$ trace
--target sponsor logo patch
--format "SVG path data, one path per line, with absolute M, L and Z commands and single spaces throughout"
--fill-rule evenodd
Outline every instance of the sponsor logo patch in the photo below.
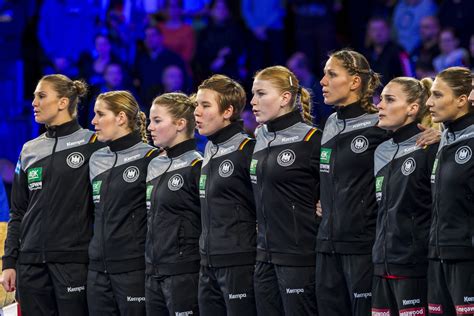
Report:
M 380 201 L 382 197 L 382 190 L 383 186 L 384 176 L 378 176 L 380 177 L 376 177 L 375 185 L 376 199 L 378 201 Z
M 258 160 L 254 159 L 252 159 L 250 167 L 250 173 L 251 175 L 255 175 L 256 174 L 256 170 L 258 162 Z
M 328 148 L 321 148 L 320 159 L 320 163 L 325 164 L 329 164 L 330 162 L 330 160 L 332 149 Z
M 135 297 L 127 296 L 127 302 L 136 302 L 138 303 L 145 302 L 145 297 Z
M 237 299 L 242 300 L 240 299 L 245 298 L 247 297 L 246 293 L 232 294 L 229 293 L 229 300 L 233 300 Z
M 69 293 L 80 292 L 85 291 L 85 286 L 79 286 L 77 287 L 67 287 L 67 292 Z
M 149 210 L 151 207 L 151 197 L 153 189 L 153 185 L 147 185 L 146 190 L 146 208 Z
M 205 193 L 206 183 L 207 175 L 201 175 L 199 181 L 199 188 L 200 198 L 205 198 Z
M 354 297 L 354 298 L 358 299 L 361 298 L 366 299 L 370 297 L 372 297 L 372 293 L 371 292 L 367 292 L 365 293 L 353 293 Z
M 254 184 L 258 183 L 257 182 L 256 167 L 257 169 L 258 160 L 254 159 L 252 159 L 250 167 L 250 174 L 251 182 Z
M 351 149 L 353 152 L 358 154 L 359 153 L 365 152 L 368 148 L 369 144 L 369 142 L 367 138 L 361 135 L 357 136 L 351 141 Z
M 193 311 L 186 311 L 182 312 L 175 312 L 175 316 L 184 316 L 193 315 Z
M 428 304 L 428 309 L 429 313 L 434 314 L 443 314 L 443 309 L 441 304 L 430 304 L 432 303 Z
M 85 143 L 85 140 L 83 139 L 81 140 L 80 140 L 72 142 L 67 142 L 66 145 L 68 147 L 81 145 L 81 144 Z
M 464 305 L 456 305 L 455 308 L 457 315 L 469 315 L 474 314 L 474 304 L 466 304 Z
M 472 156 L 472 151 L 470 147 L 468 146 L 462 146 L 456 150 L 455 157 L 455 159 L 456 163 L 460 164 L 464 164 L 470 160 Z
M 285 167 L 287 167 L 293 164 L 296 158 L 295 152 L 289 149 L 286 149 L 279 153 L 277 157 L 277 162 L 280 166 Z
M 231 160 L 224 160 L 219 166 L 219 174 L 220 176 L 225 178 L 231 176 L 234 170 L 234 166 Z
M 100 193 L 102 181 L 101 180 L 97 180 L 92 182 L 92 186 L 93 202 L 95 203 L 99 203 L 100 201 Z
M 124 172 L 123 173 L 123 180 L 126 182 L 131 183 L 135 181 L 139 178 L 140 173 L 138 167 L 134 166 L 129 166 L 131 167 L 126 168 Z
M 179 174 L 175 174 L 170 178 L 168 182 L 168 186 L 169 190 L 173 191 L 177 191 L 183 186 L 184 182 L 184 181 L 183 177 Z
M 390 310 L 388 309 L 376 308 L 372 308 L 371 311 L 371 315 L 374 316 L 391 316 Z
M 420 304 L 421 300 L 419 299 L 411 299 L 407 300 L 402 300 L 402 304 L 405 305 L 413 305 Z
M 42 173 L 43 169 L 42 167 L 38 167 L 36 168 L 32 168 L 28 169 L 27 174 L 28 188 L 31 190 L 35 190 L 42 189 Z
M 298 295 L 302 293 L 304 293 L 304 289 L 302 288 L 293 288 L 295 289 L 290 288 L 286 288 L 286 294 L 294 294 Z
M 399 315 L 402 316 L 413 316 L 418 315 L 425 316 L 426 314 L 425 308 L 423 307 L 412 307 L 414 308 L 400 309 L 399 311 Z
M 401 167 L 401 171 L 403 175 L 407 176 L 411 174 L 416 168 L 416 162 L 413 157 L 408 157 L 403 163 Z

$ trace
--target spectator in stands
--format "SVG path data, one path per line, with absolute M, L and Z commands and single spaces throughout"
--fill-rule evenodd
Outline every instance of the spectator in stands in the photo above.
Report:
M 445 28 L 440 32 L 439 41 L 439 47 L 441 54 L 434 58 L 433 64 L 435 71 L 439 72 L 447 68 L 455 66 L 460 66 L 469 67 L 469 55 L 467 50 L 463 48 L 459 47 L 460 41 L 454 28 Z
M 208 27 L 202 30 L 199 35 L 198 46 L 196 57 L 196 70 L 197 80 L 206 78 L 215 73 L 223 74 L 232 78 L 238 78 L 238 60 L 243 51 L 243 41 L 242 37 L 243 31 L 239 24 L 237 24 L 230 8 L 228 0 L 216 0 L 212 2 L 210 9 L 210 22 Z
M 178 92 L 188 93 L 189 89 L 186 80 L 186 75 L 181 68 L 175 65 L 169 65 L 164 69 L 162 77 L 162 83 L 163 93 Z
M 432 73 L 434 73 L 433 61 L 435 57 L 439 55 L 440 51 L 439 50 L 438 41 L 440 30 L 440 26 L 437 17 L 433 16 L 427 16 L 421 19 L 419 31 L 421 42 L 419 46 L 415 49 L 411 57 L 413 62 L 416 66 L 416 76 L 420 79 L 426 77 L 432 77 Z M 426 74 L 423 76 L 419 74 L 419 70 Z M 425 73 L 430 71 L 430 74 Z
M 185 74 L 186 70 L 184 62 L 180 56 L 165 48 L 163 44 L 163 37 L 159 29 L 155 27 L 150 26 L 145 29 L 145 50 L 137 55 L 134 69 L 135 73 L 135 83 L 139 88 L 141 100 L 144 106 L 144 112 L 148 114 L 148 109 L 156 95 L 160 94 L 161 92 L 160 86 L 164 69 L 170 65 L 177 65 Z
M 324 64 L 327 58 L 327 52 L 335 49 L 337 45 L 335 36 L 336 30 L 335 8 L 338 1 L 328 0 L 289 0 L 294 16 L 293 23 L 294 27 L 293 31 L 295 42 L 295 49 L 304 53 L 307 57 L 310 64 L 310 68 L 317 73 L 322 73 Z
M 401 0 L 396 4 L 392 18 L 392 27 L 395 32 L 397 41 L 410 55 L 419 44 L 421 39 L 419 31 L 420 27 L 420 21 L 427 16 L 431 16 L 436 14 L 437 7 L 434 0 Z
M 62 55 L 61 55 L 51 57 L 51 62 L 44 66 L 43 71 L 43 75 L 58 74 L 62 74 L 74 80 L 79 78 L 79 70 L 76 62 L 70 58 Z
M 192 27 L 183 21 L 182 8 L 181 0 L 168 0 L 167 3 L 166 14 L 166 18 L 164 22 L 157 24 L 163 36 L 163 43 L 165 47 L 179 55 L 184 60 L 187 65 L 187 69 L 190 69 L 190 63 L 194 55 L 195 48 L 196 44 L 194 31 Z
M 367 48 L 365 55 L 371 65 L 374 71 L 382 75 L 381 81 L 385 84 L 389 82 L 392 79 L 399 76 L 411 76 L 410 65 L 408 55 L 403 49 L 391 40 L 389 26 L 387 21 L 380 17 L 372 17 L 368 23 L 366 43 Z
M 241 0 L 241 6 L 242 16 L 247 27 L 251 32 L 252 36 L 248 43 L 248 56 L 250 71 L 252 73 L 267 66 L 282 64 L 285 62 L 285 53 L 284 49 L 285 45 L 284 36 L 284 18 L 286 13 L 284 2 L 279 0 L 261 0 L 257 1 L 251 0 Z
M 459 36 L 460 42 L 460 47 L 467 47 L 469 43 L 469 38 L 471 34 L 474 29 L 474 1 L 470 0 L 444 0 L 440 1 L 440 5 L 438 17 L 439 17 L 440 23 L 443 28 L 450 27 L 454 28 Z
M 80 74 L 83 79 L 87 80 L 88 84 L 93 85 L 98 85 L 103 83 L 103 75 L 106 68 L 110 63 L 120 63 L 122 62 L 117 55 L 113 52 L 112 45 L 109 37 L 102 34 L 98 34 L 95 39 L 95 49 L 91 52 L 84 53 L 79 61 Z

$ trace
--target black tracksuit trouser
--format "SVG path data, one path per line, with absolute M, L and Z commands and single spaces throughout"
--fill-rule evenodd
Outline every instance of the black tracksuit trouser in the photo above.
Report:
M 76 316 L 87 315 L 86 283 L 87 277 L 87 265 L 82 263 L 47 263 L 43 264 L 17 264 L 17 294 L 23 316 L 38 315 L 67 315 Z
M 255 272 L 254 283 L 256 300 L 258 315 L 263 316 L 276 316 L 281 315 L 290 316 L 317 315 L 317 308 L 315 292 L 315 266 L 283 266 L 270 263 L 261 262 L 257 262 Z
M 253 285 L 254 265 L 244 265 L 240 266 L 218 267 L 220 268 L 201 266 L 199 277 L 199 281 L 198 298 L 200 314 L 206 316 L 243 316 L 251 316 L 256 315 L 255 300 Z
M 428 307 L 430 315 L 474 315 L 474 261 L 444 260 L 429 260 L 428 273 Z
M 198 294 L 198 290 L 199 272 L 167 276 L 163 275 L 146 275 L 145 286 L 146 307 L 147 315 L 162 316 L 176 316 L 199 315 L 198 302 L 197 298 Z
M 316 261 L 316 293 L 319 315 L 344 316 L 348 315 L 359 316 L 366 316 L 371 314 L 371 308 L 373 267 L 371 255 L 358 254 L 318 253 Z
M 400 278 L 396 279 L 392 278 L 388 278 L 381 276 L 374 276 L 372 291 L 373 295 L 372 300 L 372 316 L 399 315 L 405 316 L 414 315 L 427 315 L 428 311 L 427 298 L 427 281 L 426 277 L 414 278 Z
M 133 316 L 143 316 L 146 314 L 145 310 L 145 270 L 141 270 L 112 274 L 89 270 L 87 281 L 87 296 L 89 308 L 89 312 L 91 316 L 106 316 L 110 315 Z

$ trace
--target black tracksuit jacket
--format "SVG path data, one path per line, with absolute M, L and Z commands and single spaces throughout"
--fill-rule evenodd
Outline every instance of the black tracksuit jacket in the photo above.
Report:
M 374 243 L 377 209 L 375 197 L 374 158 L 373 154 L 378 145 L 389 138 L 387 132 L 377 127 L 378 114 L 367 114 L 357 101 L 356 103 L 339 108 L 328 119 L 324 128 L 321 147 L 320 168 L 320 198 L 323 212 L 323 216 L 317 238 L 317 251 L 327 253 L 356 254 L 370 254 Z
M 470 113 L 454 121 L 446 124 L 447 128 L 443 133 L 434 165 L 431 178 L 433 199 L 433 210 L 429 246 L 429 258 L 438 259 L 474 260 L 474 159 L 473 155 L 474 149 L 474 113 Z
M 88 177 L 89 169 L 88 161 L 93 152 L 105 145 L 97 141 L 94 132 L 81 128 L 75 120 L 58 126 L 47 127 L 47 132 L 28 142 L 23 147 L 15 172 L 12 194 L 10 218 L 3 259 L 3 269 L 15 268 L 17 262 L 23 264 L 32 264 L 52 262 L 59 263 L 88 263 L 87 249 L 92 233 L 93 214 L 92 209 L 91 189 Z
M 431 191 L 430 176 L 437 150 L 438 144 L 425 147 L 416 146 L 416 141 L 421 132 L 417 126 L 417 121 L 403 127 L 392 134 L 393 138 L 378 146 L 374 154 L 375 178 L 376 176 L 375 188 L 378 207 L 376 238 L 372 254 L 374 265 L 374 273 L 381 276 L 390 275 L 410 277 L 425 277 L 427 272 L 427 259 L 429 228 L 431 221 Z
M 287 266 L 315 266 L 315 239 L 319 223 L 315 214 L 316 204 L 319 199 L 319 163 L 321 136 L 321 131 L 306 124 L 303 120 L 300 111 L 294 111 L 275 119 L 259 127 L 256 131 L 256 143 L 251 164 L 250 172 L 257 209 L 258 232 L 257 243 L 257 260 Z
M 153 159 L 148 166 L 147 181 L 147 202 L 148 216 L 146 246 L 146 273 L 156 275 L 171 275 L 198 272 L 200 266 L 199 262 L 200 258 L 198 241 L 201 230 L 199 191 L 198 187 L 202 161 L 202 156 L 196 149 L 196 141 L 192 138 L 165 150 L 166 154 Z
M 108 143 L 109 146 L 95 152 L 90 159 L 90 180 L 92 184 L 95 217 L 93 236 L 89 246 L 90 270 L 106 273 L 120 273 L 145 269 L 144 255 L 145 251 L 146 223 L 146 176 L 148 164 L 158 153 L 157 149 L 147 144 L 143 143 L 138 132 L 134 132 Z
M 201 205 L 201 211 L 202 231 L 199 242 L 201 258 L 201 266 L 220 267 L 254 264 L 256 248 L 256 229 L 255 206 L 249 172 L 251 158 L 255 142 L 244 133 L 240 123 L 234 122 L 208 137 L 209 141 L 206 145 L 199 184 L 199 189 Z

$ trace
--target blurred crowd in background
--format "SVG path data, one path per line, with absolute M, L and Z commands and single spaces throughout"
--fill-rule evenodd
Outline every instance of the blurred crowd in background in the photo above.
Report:
M 102 92 L 121 89 L 130 90 L 136 97 L 146 114 L 154 97 L 162 93 L 174 91 L 192 93 L 200 82 L 214 73 L 223 73 L 241 82 L 250 94 L 254 72 L 269 65 L 286 65 L 296 74 L 303 86 L 312 90 L 314 123 L 321 126 L 333 109 L 323 104 L 319 82 L 328 52 L 345 47 L 349 47 L 361 52 L 367 57 L 373 69 L 381 74 L 384 83 L 397 76 L 411 76 L 419 78 L 433 75 L 445 68 L 456 65 L 474 68 L 474 0 L 207 0 L 0 0 L 0 92 L 2 96 L 0 124 L 0 134 L 3 144 L 0 149 L 0 173 L 8 186 L 13 174 L 13 165 L 24 142 L 38 135 L 39 128 L 31 119 L 31 102 L 36 83 L 44 74 L 61 73 L 73 79 L 83 79 L 91 86 L 87 100 L 80 105 L 79 120 L 84 127 L 90 127 L 95 97 Z M 250 131 L 255 125 L 250 108 L 242 115 Z

